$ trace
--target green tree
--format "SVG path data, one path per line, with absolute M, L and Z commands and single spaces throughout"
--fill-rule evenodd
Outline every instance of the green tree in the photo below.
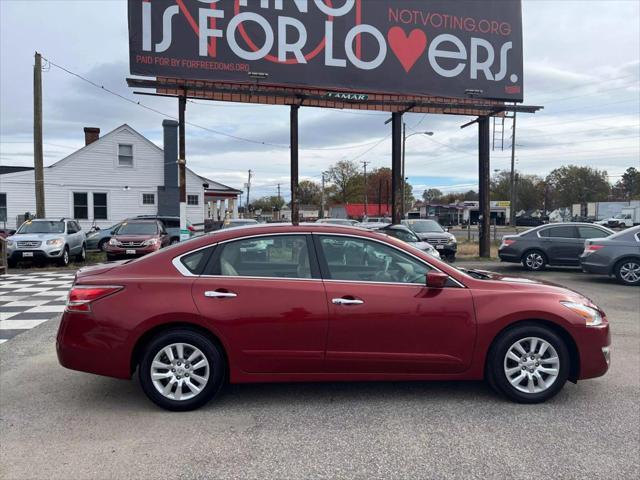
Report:
M 531 210 L 543 208 L 544 200 L 544 184 L 543 179 L 535 175 L 529 175 L 516 172 L 516 210 Z M 491 200 L 511 200 L 511 194 L 510 171 L 504 170 L 494 175 L 491 180 L 490 194 Z
M 622 176 L 622 178 L 615 184 L 615 189 L 621 200 L 640 200 L 640 171 L 633 167 L 629 167 Z
M 549 198 L 554 207 L 568 207 L 574 204 L 601 201 L 606 200 L 610 192 L 611 187 L 607 179 L 607 172 L 584 166 L 567 165 L 553 170 L 548 176 L 546 180 L 549 190 Z
M 436 188 L 425 189 L 422 195 L 423 200 L 426 202 L 438 202 L 443 196 L 443 192 Z
M 330 167 L 328 171 L 328 179 L 335 187 L 335 191 L 334 200 L 342 204 L 351 203 L 363 203 L 364 199 L 363 191 L 364 185 L 364 179 L 363 175 L 360 171 L 359 164 L 354 161 L 345 161 L 343 160 Z
M 319 206 L 321 202 L 321 185 L 315 182 L 307 180 L 303 180 L 299 182 L 298 194 L 299 200 L 299 205 L 304 205 Z
M 253 211 L 260 210 L 266 213 L 271 212 L 275 209 L 279 210 L 285 205 L 285 201 L 282 197 L 274 196 L 266 196 L 256 200 L 252 202 L 251 206 Z

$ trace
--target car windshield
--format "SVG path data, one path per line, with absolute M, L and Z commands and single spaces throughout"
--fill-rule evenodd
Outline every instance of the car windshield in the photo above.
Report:
M 158 228 L 155 223 L 139 222 L 131 222 L 129 223 L 123 223 L 117 231 L 117 235 L 154 235 L 158 233 Z
M 405 223 L 409 226 L 414 232 L 421 233 L 433 232 L 440 233 L 444 232 L 443 228 L 435 221 L 431 220 L 422 220 L 418 221 L 409 221 Z
M 64 221 L 27 221 L 21 226 L 17 232 L 19 234 L 33 234 L 40 233 L 38 234 L 57 233 L 64 233 L 65 229 Z

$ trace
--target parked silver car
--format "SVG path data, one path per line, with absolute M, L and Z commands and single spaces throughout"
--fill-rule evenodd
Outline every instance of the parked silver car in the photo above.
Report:
M 76 220 L 61 218 L 63 219 L 39 219 L 29 220 L 23 223 L 13 236 L 7 237 L 7 249 L 8 263 L 10 267 L 15 267 L 19 261 L 54 261 L 63 266 L 69 265 L 71 256 L 75 256 L 78 260 L 82 261 L 86 259 L 86 236 Z

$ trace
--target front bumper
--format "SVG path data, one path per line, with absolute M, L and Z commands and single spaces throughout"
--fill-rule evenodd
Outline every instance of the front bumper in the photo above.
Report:
M 51 259 L 57 259 L 61 257 L 65 248 L 56 247 L 50 250 L 36 249 L 15 249 L 7 251 L 7 258 L 11 261 L 30 261 L 39 260 L 41 261 Z
M 139 247 L 129 247 L 131 248 L 108 245 L 106 252 L 109 257 L 114 258 L 132 258 L 145 255 L 157 251 L 160 247 L 156 245 Z
M 578 346 L 580 359 L 580 371 L 578 379 L 581 380 L 598 377 L 603 375 L 608 371 L 610 362 L 610 351 L 611 339 L 609 326 L 607 322 L 605 325 L 598 327 L 581 327 L 579 332 L 576 333 L 576 342 Z

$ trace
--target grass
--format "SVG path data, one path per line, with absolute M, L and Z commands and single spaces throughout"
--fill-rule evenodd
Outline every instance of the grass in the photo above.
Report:
M 457 251 L 456 258 L 460 260 L 497 260 L 498 256 L 498 252 L 499 242 L 491 242 L 490 257 L 489 259 L 479 257 L 479 247 L 478 242 L 471 242 L 464 240 L 466 241 L 459 241 Z

